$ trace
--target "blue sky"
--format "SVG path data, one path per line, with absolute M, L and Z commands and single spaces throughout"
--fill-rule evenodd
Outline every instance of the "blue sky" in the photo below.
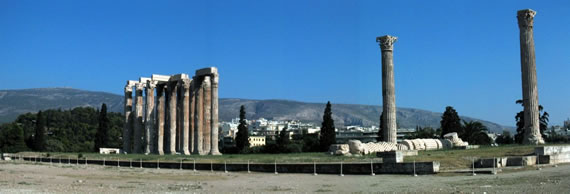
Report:
M 313 102 L 381 105 L 381 53 L 375 37 L 390 34 L 398 37 L 394 50 L 396 97 L 397 106 L 417 108 L 440 112 L 448 105 L 454 106 L 460 114 L 514 126 L 514 114 L 523 108 L 513 102 L 522 96 L 521 87 L 519 41 L 516 10 L 530 8 L 538 12 L 535 18 L 535 39 L 538 77 L 539 101 L 551 115 L 551 124 L 559 124 L 570 116 L 570 79 L 570 26 L 569 1 L 416 1 L 260 1 L 50 1 L 0 0 L 0 89 L 12 89 L 50 87 L 68 87 L 121 94 L 126 80 L 154 74 L 193 73 L 198 67 L 217 66 L 220 72 L 220 98 L 283 99 Z

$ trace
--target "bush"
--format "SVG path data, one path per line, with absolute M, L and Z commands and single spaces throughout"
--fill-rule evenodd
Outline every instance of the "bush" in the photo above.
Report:
M 303 145 L 294 143 L 286 145 L 283 149 L 285 150 L 281 150 L 282 152 L 280 153 L 298 153 L 302 152 Z

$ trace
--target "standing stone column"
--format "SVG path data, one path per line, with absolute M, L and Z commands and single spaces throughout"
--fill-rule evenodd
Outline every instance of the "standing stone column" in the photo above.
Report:
M 168 93 L 169 97 L 169 127 L 168 131 L 169 145 L 167 145 L 167 149 L 166 152 L 172 154 L 176 154 L 176 136 L 177 116 L 176 117 L 177 109 L 177 82 L 170 82 L 167 88 Z
M 523 144 L 545 144 L 540 132 L 539 120 L 537 79 L 536 72 L 535 52 L 533 34 L 533 20 L 536 12 L 530 9 L 526 9 L 517 11 L 518 24 L 520 31 L 520 41 L 521 63 L 522 83 L 524 114 L 524 135 Z
M 156 149 L 156 134 L 155 121 L 154 90 L 156 86 L 156 83 L 150 80 L 147 81 L 147 86 L 145 91 L 146 93 L 146 112 L 145 135 L 145 153 L 148 154 L 152 152 Z
M 136 83 L 135 86 L 136 89 L 135 94 L 136 101 L 135 102 L 136 108 L 135 106 L 134 133 L 134 139 L 133 137 L 134 143 L 134 153 L 142 153 L 141 148 L 142 150 L 142 144 L 143 120 L 144 109 L 143 106 L 144 106 L 143 99 L 143 95 L 144 83 Z
M 195 83 L 197 82 L 192 79 L 190 83 L 189 100 L 190 105 L 189 110 L 186 110 L 190 113 L 188 122 L 190 123 L 190 130 L 189 128 L 190 133 L 189 136 L 190 146 L 189 150 L 191 153 L 195 153 L 195 128 L 195 124 L 194 120 L 195 116 Z
M 158 84 L 156 88 L 158 101 L 157 108 L 157 133 L 156 140 L 157 144 L 156 149 L 157 149 L 156 153 L 160 155 L 164 155 L 164 137 L 165 115 L 165 99 L 164 84 Z
M 123 151 L 126 153 L 131 153 L 131 145 L 132 123 L 132 115 L 131 117 L 132 109 L 132 85 L 130 85 L 128 81 L 127 84 L 124 89 L 125 96 L 124 103 L 124 111 L 125 119 L 123 133 Z
M 181 142 L 182 152 L 185 155 L 190 155 L 189 146 L 189 137 L 190 125 L 189 120 L 190 122 L 189 105 L 190 81 L 189 79 L 185 79 L 181 80 L 182 84 L 181 83 L 182 89 L 182 96 L 181 100 L 182 100 L 181 112 L 183 115 L 181 118 L 182 128 L 181 133 L 182 131 L 182 138 Z
M 204 107 L 203 96 L 202 83 L 197 82 L 195 86 L 196 90 L 195 101 L 195 116 L 194 121 L 195 127 L 196 129 L 194 134 L 196 139 L 195 144 L 196 144 L 195 151 L 196 154 L 202 155 L 206 154 L 203 151 L 203 111 Z
M 211 120 L 211 150 L 210 154 L 213 155 L 222 155 L 219 151 L 218 144 L 218 137 L 219 139 L 218 130 L 219 130 L 218 123 L 218 94 L 219 76 L 216 74 L 212 76 L 211 81 L 211 109 L 212 113 Z
M 182 84 L 180 80 L 178 80 L 177 82 L 176 80 L 177 88 L 177 92 L 176 90 L 177 95 L 176 114 L 177 115 L 176 122 L 177 125 L 176 130 L 176 138 L 175 149 L 177 153 L 182 153 L 182 145 L 181 147 L 182 142 L 181 140 L 183 136 L 182 133 L 183 124 L 182 122 L 183 118 L 182 109 L 182 97 L 183 99 L 182 92 Z
M 397 141 L 396 110 L 395 99 L 394 67 L 393 62 L 393 45 L 396 41 L 397 37 L 386 35 L 387 36 L 377 37 L 376 41 L 378 42 L 381 48 L 382 56 L 382 86 L 383 104 L 384 126 L 382 126 L 383 129 L 384 141 L 394 143 L 398 142 Z
M 203 115 L 203 153 L 207 155 L 210 151 L 211 147 L 211 83 L 210 76 L 204 76 L 202 91 L 203 89 L 203 108 L 204 106 Z

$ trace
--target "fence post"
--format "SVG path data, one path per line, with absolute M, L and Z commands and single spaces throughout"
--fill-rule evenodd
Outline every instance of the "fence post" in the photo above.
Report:
M 247 172 L 250 173 L 251 173 L 250 170 L 250 162 L 248 159 L 247 164 Z
M 343 163 L 341 160 L 340 165 L 340 176 L 344 176 L 343 171 Z
M 373 160 L 371 160 L 370 163 L 371 172 L 371 176 L 375 176 L 373 165 Z
M 416 177 L 417 177 L 416 168 L 416 162 L 417 161 L 413 160 L 413 176 Z
M 157 159 L 157 169 L 160 169 L 160 166 L 159 168 L 160 164 L 160 159 Z
M 193 163 L 193 171 L 196 172 L 196 163 L 194 158 Z
M 318 175 L 316 171 L 316 161 L 313 161 L 314 165 L 313 164 L 314 170 L 314 174 L 312 175 L 317 176 Z
M 227 168 L 227 163 L 228 162 L 224 161 L 224 169 L 225 173 L 228 173 Z
M 276 172 L 273 172 L 277 175 L 278 174 L 277 170 L 277 166 L 276 161 L 275 159 L 274 166 L 274 171 Z
M 142 163 L 142 159 L 139 159 L 140 167 L 141 168 L 143 168 Z
M 117 160 L 117 167 L 120 168 L 120 161 L 118 157 Z
M 182 170 L 182 158 L 180 161 L 179 170 Z
M 103 158 L 103 166 L 105 166 L 105 158 Z
M 210 159 L 211 168 L 211 172 L 213 172 L 213 163 Z
M 474 159 L 475 159 L 473 156 L 472 161 L 472 176 L 476 176 L 475 170 Z
M 496 167 L 496 165 L 497 161 L 495 156 L 493 159 L 493 172 L 492 172 L 495 176 L 497 174 Z

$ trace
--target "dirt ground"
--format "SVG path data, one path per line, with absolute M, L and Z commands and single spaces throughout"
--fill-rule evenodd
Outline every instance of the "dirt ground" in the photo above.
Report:
M 297 193 L 368 193 L 372 192 L 405 193 L 554 193 L 570 193 L 570 165 L 561 165 L 557 167 L 545 167 L 541 170 L 521 170 L 499 173 L 498 175 L 482 174 L 475 176 L 468 174 L 455 174 L 421 175 L 417 177 L 406 175 L 346 175 L 342 177 L 337 175 L 287 174 L 232 172 L 227 173 L 221 172 L 200 171 L 196 172 L 188 170 L 122 168 L 97 166 L 48 164 L 36 164 L 8 161 L 0 161 L 0 193 L 153 193 L 263 193 L 274 192 Z

